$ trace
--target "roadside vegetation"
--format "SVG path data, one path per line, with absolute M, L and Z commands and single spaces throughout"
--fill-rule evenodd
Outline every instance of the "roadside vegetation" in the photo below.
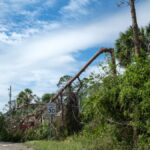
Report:
M 43 119 L 43 108 L 56 93 L 46 93 L 40 98 L 34 94 L 31 89 L 25 89 L 19 93 L 16 99 L 17 107 L 12 107 L 4 114 L 0 114 L 0 140 L 7 141 L 14 141 L 25 142 L 28 146 L 32 147 L 36 150 L 116 150 L 150 150 L 150 24 L 140 29 L 137 24 L 135 27 L 130 27 L 127 31 L 120 33 L 120 37 L 116 40 L 115 49 L 115 56 L 119 63 L 114 66 L 108 58 L 107 66 L 99 66 L 100 70 L 104 70 L 102 74 L 92 73 L 87 77 L 82 79 L 74 84 L 72 87 L 66 89 L 63 104 L 65 107 L 64 115 L 61 122 L 57 121 L 51 127 L 48 118 Z M 66 75 L 61 77 L 57 85 L 60 89 L 73 77 Z M 124 71 L 118 71 L 115 75 L 113 72 L 114 67 L 120 68 Z M 82 81 L 82 88 L 78 92 L 79 87 Z M 80 106 L 75 102 L 80 101 Z

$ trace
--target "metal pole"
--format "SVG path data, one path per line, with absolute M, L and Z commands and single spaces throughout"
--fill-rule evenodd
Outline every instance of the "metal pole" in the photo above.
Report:
M 64 109 L 63 98 L 62 94 L 60 94 L 61 106 L 62 112 L 61 116 L 62 114 L 61 118 L 62 116 L 62 126 L 64 126 Z

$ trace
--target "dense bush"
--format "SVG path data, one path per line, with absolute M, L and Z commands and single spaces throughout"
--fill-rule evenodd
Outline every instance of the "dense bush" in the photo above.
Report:
M 0 114 L 0 141 L 1 141 L 8 138 L 6 129 L 5 126 L 6 128 L 5 118 L 3 114 L 1 112 Z
M 48 139 L 48 137 L 50 133 L 49 132 L 49 128 L 47 124 L 44 124 L 36 128 L 32 128 L 25 131 L 23 135 L 25 136 L 22 137 L 23 141 L 36 140 Z
M 49 129 L 48 124 L 43 124 L 37 127 L 31 128 L 26 130 L 14 129 L 10 129 L 10 128 L 6 126 L 2 128 L 1 127 L 0 134 L 0 141 L 4 141 L 8 142 L 6 141 L 17 142 L 21 142 L 33 140 L 37 140 L 48 139 L 50 135 L 50 133 Z M 3 125 L 1 124 L 0 124 L 1 126 Z
M 150 60 L 149 58 L 142 60 L 138 60 L 129 66 L 128 67 L 123 75 L 119 75 L 115 77 L 109 75 L 103 78 L 100 82 L 99 88 L 94 91 L 86 98 L 85 103 L 86 106 L 83 113 L 86 119 L 84 120 L 89 120 L 89 116 L 92 122 L 94 117 L 100 120 L 99 125 L 103 124 L 106 126 L 109 124 L 115 126 L 116 129 L 114 133 L 114 137 L 116 137 L 118 141 L 125 143 L 130 146 L 133 147 L 138 144 L 140 148 L 142 145 L 146 145 L 150 144 L 149 142 L 150 134 L 149 129 L 150 131 L 150 117 L 149 119 L 150 113 L 150 76 L 149 78 L 150 72 Z M 95 85 L 91 85 L 91 91 Z

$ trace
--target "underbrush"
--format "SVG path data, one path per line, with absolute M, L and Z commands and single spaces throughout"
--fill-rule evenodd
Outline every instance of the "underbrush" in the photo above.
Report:
M 90 126 L 87 126 L 83 132 L 77 135 L 74 135 L 62 141 L 35 141 L 27 142 L 26 144 L 36 150 L 51 150 L 49 149 L 56 150 L 128 150 L 126 149 L 130 150 L 130 147 L 125 145 L 124 143 L 118 143 L 114 136 L 113 137 L 114 128 L 110 126 L 104 128 L 106 129 L 99 128 L 91 129 Z
M 76 141 L 71 140 L 67 139 L 69 140 L 61 141 L 35 141 L 27 142 L 26 144 L 31 147 L 35 149 L 36 150 L 51 150 L 49 149 L 56 150 L 82 150 L 82 146 L 81 143 L 76 143 Z
M 10 142 L 22 142 L 36 140 L 48 139 L 49 133 L 49 129 L 47 124 L 42 124 L 44 125 L 41 125 L 35 128 L 31 128 L 27 130 L 24 131 L 20 129 L 10 130 L 12 129 L 6 130 L 3 129 L 1 132 L 0 130 L 0 139 L 1 141 Z

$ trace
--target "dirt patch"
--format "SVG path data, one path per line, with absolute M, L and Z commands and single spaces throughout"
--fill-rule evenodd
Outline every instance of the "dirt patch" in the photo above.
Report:
M 6 143 L 0 142 L 0 150 L 31 150 L 33 149 L 29 148 L 23 144 L 17 143 Z

